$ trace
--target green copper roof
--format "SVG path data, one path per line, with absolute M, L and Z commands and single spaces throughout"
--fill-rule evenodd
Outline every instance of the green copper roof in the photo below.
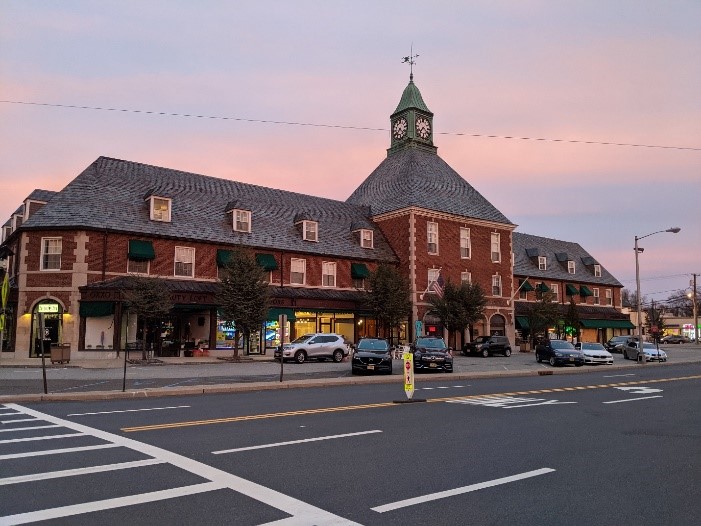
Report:
M 400 112 L 410 108 L 418 109 L 426 112 L 431 113 L 424 102 L 420 92 L 412 80 L 410 80 L 402 95 L 401 99 L 394 113 Z

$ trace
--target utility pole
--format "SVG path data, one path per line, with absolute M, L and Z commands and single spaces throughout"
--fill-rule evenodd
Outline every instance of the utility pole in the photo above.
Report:
M 697 295 L 696 282 L 697 274 L 693 273 L 693 278 L 692 303 L 693 307 L 694 327 L 694 340 L 697 345 L 699 342 L 699 335 L 698 308 Z

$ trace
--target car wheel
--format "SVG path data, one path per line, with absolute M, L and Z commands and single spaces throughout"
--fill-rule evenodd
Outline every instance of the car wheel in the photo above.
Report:
M 556 366 L 556 361 L 554 357 L 551 357 L 549 360 L 549 364 L 554 367 Z
M 622 353 L 623 358 L 627 360 L 628 359 L 627 354 L 625 348 L 624 350 L 623 348 Z
M 298 364 L 302 364 L 306 361 L 307 357 L 306 352 L 302 350 L 300 350 L 295 353 L 294 359 Z
M 510 348 L 506 348 L 504 352 L 504 356 L 506 357 L 510 357 L 511 353 L 511 349 Z
M 539 363 L 543 362 L 542 361 L 541 357 L 536 351 L 536 361 Z
M 584 363 L 576 363 L 575 365 L 576 367 L 580 367 L 584 365 Z
M 342 350 L 338 349 L 333 352 L 333 356 L 332 357 L 334 362 L 337 363 L 341 362 L 343 360 L 344 354 Z
M 483 349 L 481 355 L 485 358 L 489 357 L 489 350 L 487 349 Z

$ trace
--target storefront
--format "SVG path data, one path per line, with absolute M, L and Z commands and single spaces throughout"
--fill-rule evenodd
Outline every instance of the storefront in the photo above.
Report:
M 47 300 L 42 300 L 33 307 L 31 315 L 30 342 L 30 357 L 41 357 L 43 352 L 48 355 L 51 347 L 63 344 L 63 308 L 61 304 L 54 300 L 49 299 Z

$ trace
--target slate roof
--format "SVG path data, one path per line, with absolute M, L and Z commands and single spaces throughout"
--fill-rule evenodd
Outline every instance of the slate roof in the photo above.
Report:
M 409 207 L 417 207 L 461 216 L 511 225 L 510 221 L 442 159 L 436 153 L 418 148 L 404 148 L 390 154 L 365 180 L 351 195 L 345 202 L 370 207 L 373 216 Z
M 532 280 L 545 279 L 550 279 L 599 285 L 621 286 L 623 285 L 602 266 L 601 271 L 601 277 L 594 277 L 594 265 L 597 261 L 577 243 L 564 241 L 517 232 L 512 233 L 514 260 L 514 276 L 529 276 Z M 567 269 L 566 259 L 561 263 L 558 259 L 558 254 L 562 259 L 562 254 L 566 254 L 575 264 L 575 274 L 570 274 Z M 547 270 L 539 270 L 537 256 L 529 257 L 528 253 L 536 254 L 547 258 Z
M 397 258 L 379 229 L 374 228 L 374 249 L 362 249 L 351 231 L 351 224 L 368 222 L 369 209 L 359 205 L 227 180 L 112 158 L 100 157 L 87 168 L 22 225 L 22 229 L 104 229 L 136 235 L 194 240 L 234 246 L 239 244 L 252 247 L 340 257 L 347 259 L 374 260 L 394 262 Z M 171 223 L 149 220 L 149 203 L 143 199 L 146 194 L 172 198 Z M 231 215 L 226 214 L 227 205 L 233 202 L 241 208 L 252 212 L 252 233 L 233 232 Z M 294 226 L 294 217 L 302 212 L 318 223 L 318 242 L 303 241 L 299 228 Z
M 39 189 L 35 189 L 26 199 L 35 201 L 48 202 L 53 196 L 58 193 L 55 191 Z

